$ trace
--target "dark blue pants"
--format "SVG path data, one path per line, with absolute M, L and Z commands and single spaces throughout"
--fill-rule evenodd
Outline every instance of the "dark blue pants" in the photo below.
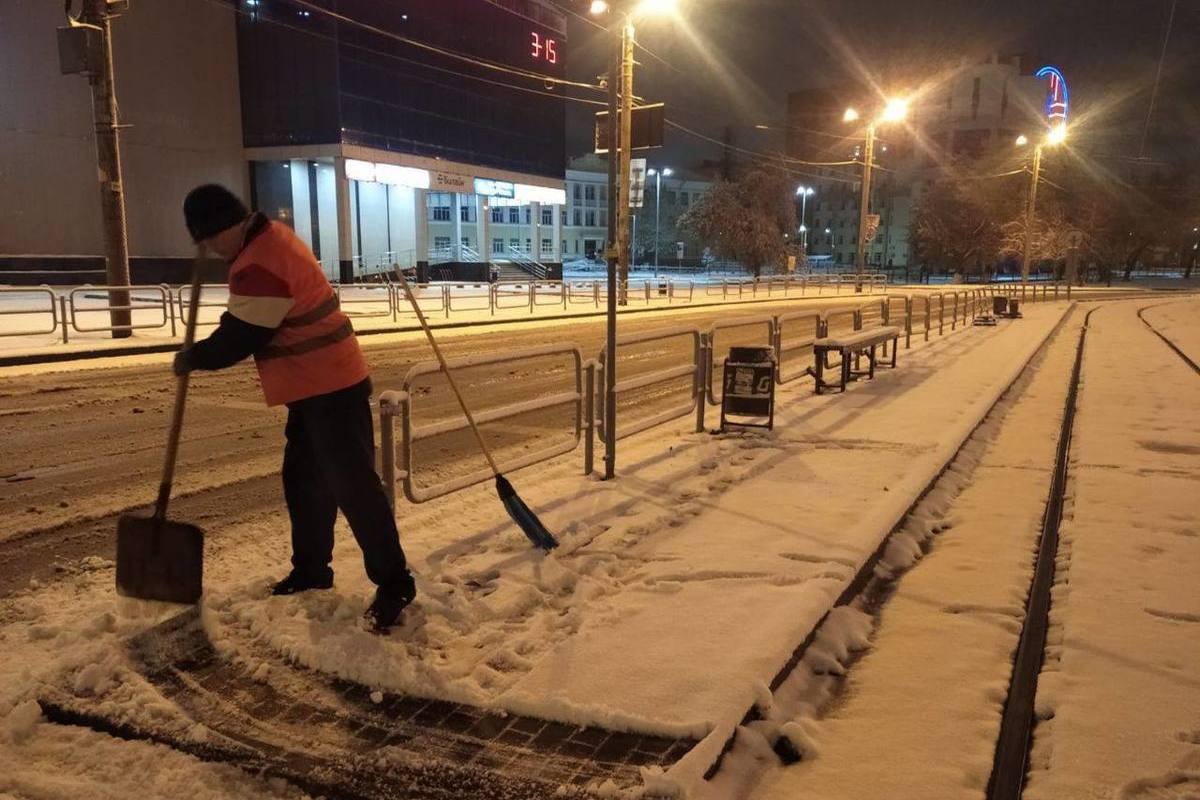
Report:
M 293 567 L 302 574 L 314 577 L 330 576 L 336 514 L 341 509 L 362 551 L 368 577 L 379 586 L 411 594 L 412 578 L 408 571 L 393 514 L 375 468 L 373 425 L 369 402 L 372 387 L 369 379 L 348 388 L 289 404 L 282 478 L 292 527 Z

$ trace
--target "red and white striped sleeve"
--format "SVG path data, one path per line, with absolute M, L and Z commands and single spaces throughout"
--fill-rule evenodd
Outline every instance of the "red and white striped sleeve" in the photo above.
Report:
M 229 286 L 230 293 L 228 310 L 232 315 L 249 324 L 272 329 L 278 328 L 295 303 L 291 290 L 287 282 L 266 267 L 254 262 L 239 269 L 231 276 Z

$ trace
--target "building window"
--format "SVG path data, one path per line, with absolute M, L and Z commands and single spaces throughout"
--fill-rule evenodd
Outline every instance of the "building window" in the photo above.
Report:
M 573 186 L 573 197 L 577 204 L 581 200 L 581 184 L 575 183 Z
M 509 209 L 509 223 L 514 224 L 519 224 L 520 220 L 520 208 L 512 205 Z
M 560 255 L 567 252 L 567 242 L 566 240 L 562 240 L 561 245 L 561 251 Z
M 427 203 L 429 210 L 429 219 L 435 221 L 450 221 L 451 217 L 450 215 L 452 202 L 452 195 L 445 193 L 429 193 Z
M 528 254 L 532 252 L 532 242 L 530 238 L 526 238 L 525 243 L 525 253 Z
M 607 203 L 607 185 L 600 185 L 598 192 L 598 198 L 601 203 Z
M 440 251 L 450 250 L 451 240 L 449 236 L 434 236 L 434 249 Z
M 492 254 L 502 254 L 504 251 L 504 242 L 503 238 L 493 238 L 492 243 Z
M 509 238 L 509 246 L 510 250 L 515 251 L 519 251 L 520 244 L 519 239 L 515 238 Z
M 585 200 L 591 203 L 595 201 L 596 197 L 595 191 L 596 187 L 593 185 L 589 184 L 585 186 Z
M 677 204 L 676 192 L 673 190 L 666 190 L 664 193 L 664 200 L 665 204 L 673 206 Z
M 680 203 L 681 207 L 687 208 L 689 204 L 689 196 L 687 192 L 683 192 L 681 191 L 679 195 Z
M 541 210 L 541 225 L 553 225 L 553 207 L 543 207 Z
M 582 211 L 579 209 L 575 209 L 573 212 L 573 224 L 576 228 L 582 226 Z
M 551 239 L 547 238 L 541 238 L 541 251 L 543 255 L 545 254 L 552 253 L 553 248 L 553 244 Z
M 595 210 L 590 209 L 586 211 L 586 215 L 585 219 L 587 227 L 594 227 L 596 224 L 596 214 Z
M 580 240 L 576 239 L 574 243 L 574 252 L 577 256 L 580 252 Z
M 439 205 L 431 208 L 431 219 L 434 221 L 450 221 L 450 205 L 443 206 Z
M 491 210 L 491 221 L 494 223 L 503 223 L 505 219 L 504 208 L 502 207 L 493 207 Z
M 608 222 L 607 213 L 607 209 L 600 209 L 598 213 L 598 223 L 600 227 L 607 227 Z
M 467 237 L 461 237 L 461 247 L 469 249 L 471 247 L 470 243 L 470 239 Z

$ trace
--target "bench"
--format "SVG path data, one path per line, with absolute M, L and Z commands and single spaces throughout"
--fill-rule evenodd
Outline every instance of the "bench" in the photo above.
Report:
M 824 390 L 837 387 L 839 391 L 845 391 L 848 383 L 861 377 L 873 378 L 877 361 L 877 347 L 886 347 L 889 341 L 893 349 L 890 363 L 884 362 L 885 366 L 895 367 L 897 362 L 898 340 L 901 333 L 899 327 L 881 326 L 858 331 L 843 335 L 815 339 L 814 344 L 816 393 L 821 394 Z M 825 371 L 832 368 L 828 363 L 828 355 L 837 351 L 841 354 L 840 379 L 837 383 L 826 382 L 824 378 Z M 863 371 L 856 368 L 861 355 L 866 355 L 869 362 L 868 370 Z

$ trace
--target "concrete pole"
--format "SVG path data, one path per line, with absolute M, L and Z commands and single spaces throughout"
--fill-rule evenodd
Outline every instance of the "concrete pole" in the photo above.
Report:
M 1037 145 L 1034 151 L 1033 165 L 1028 193 L 1025 221 L 1024 243 L 1022 263 L 1022 286 L 1024 291 L 1029 279 L 1032 239 L 1032 230 L 1035 218 L 1036 203 L 1040 174 L 1042 154 L 1042 145 Z
M 862 187 L 855 262 L 856 272 L 856 292 L 862 292 L 862 276 L 865 271 L 867 220 L 869 210 L 872 170 L 873 154 L 875 143 L 875 124 L 868 125 L 864 157 Z
M 531 221 L 532 235 L 530 256 L 536 263 L 541 263 L 542 259 L 541 236 L 542 225 L 541 220 L 541 205 L 538 201 L 530 203 L 531 213 Z
M 455 261 L 461 262 L 465 260 L 462 251 L 462 216 L 461 205 L 463 196 L 457 192 L 451 194 L 452 200 L 453 239 L 451 253 L 456 254 Z
M 619 45 L 611 60 L 608 75 L 608 110 L 609 138 L 608 165 L 608 229 L 605 255 L 607 262 L 606 336 L 604 372 L 603 430 L 605 442 L 604 480 L 612 479 L 615 474 L 616 442 L 615 430 L 616 418 L 616 344 L 617 306 L 619 222 L 617 218 L 618 168 L 620 141 L 620 127 L 618 119 L 620 67 L 624 47 Z
M 115 73 L 112 44 L 111 17 L 108 12 L 106 0 L 85 0 L 81 10 L 81 21 L 101 28 L 104 63 L 100 71 L 89 75 L 92 99 L 103 229 L 107 284 L 111 286 L 130 286 L 126 214 L 119 146 L 119 124 L 115 85 Z M 131 334 L 130 293 L 126 290 L 109 291 L 110 319 L 113 338 L 128 338 Z
M 485 273 L 490 274 L 491 249 L 489 231 L 490 215 L 489 198 L 481 194 L 475 194 L 477 219 L 476 226 L 478 250 L 482 262 L 485 266 Z
M 632 137 L 631 138 L 634 70 L 634 28 L 631 20 L 627 17 L 622 28 L 622 71 L 620 129 L 619 195 L 617 200 L 618 226 L 618 251 L 620 278 L 620 305 L 626 305 L 628 301 L 630 220 L 630 208 Z
M 563 215 L 565 212 L 565 206 L 561 205 L 556 205 L 552 207 L 553 231 L 553 261 L 561 265 L 564 259 L 562 248 L 563 246 L 562 237 Z
M 428 263 L 430 252 L 428 198 L 428 189 L 413 189 L 414 227 L 414 266 L 418 263 L 423 262 Z
M 337 213 L 337 229 L 338 241 L 337 245 L 339 282 L 345 284 L 352 283 L 354 278 L 353 261 L 353 243 L 349 178 L 346 172 L 345 159 L 337 156 L 334 160 L 335 178 L 335 190 Z

